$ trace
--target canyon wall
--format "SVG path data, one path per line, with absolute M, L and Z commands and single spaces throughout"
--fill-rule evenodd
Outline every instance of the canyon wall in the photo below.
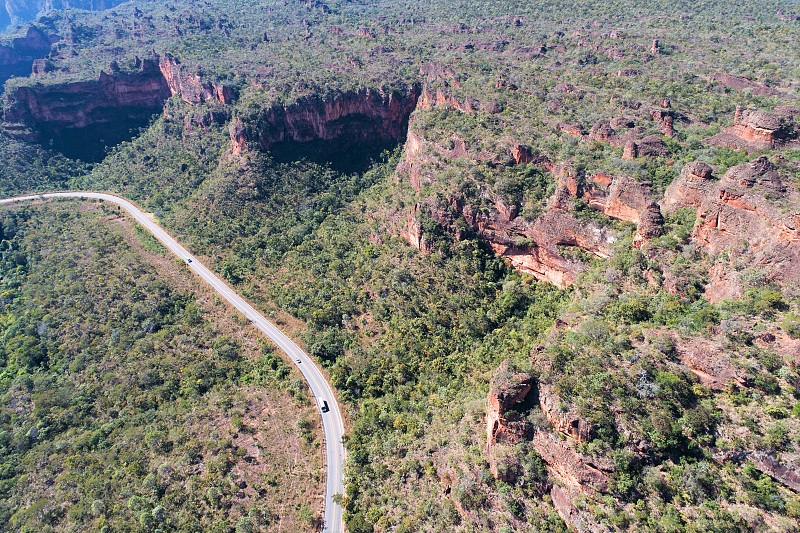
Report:
M 33 63 L 45 57 L 50 53 L 52 44 L 60 40 L 58 35 L 50 35 L 36 26 L 30 26 L 27 30 L 25 36 L 16 38 L 4 45 L 0 45 L 0 88 L 11 76 L 25 76 L 31 74 Z
M 234 153 L 253 148 L 267 151 L 277 144 L 286 142 L 303 143 L 344 139 L 349 144 L 385 142 L 402 142 L 406 137 L 409 117 L 416 107 L 420 94 L 420 86 L 413 85 L 402 91 L 385 92 L 369 89 L 347 92 L 328 98 L 308 97 L 291 104 L 271 106 L 260 111 L 257 116 L 232 121 L 230 131 Z
M 15 88 L 7 95 L 3 115 L 3 128 L 10 135 L 33 142 L 47 143 L 68 156 L 88 160 L 102 158 L 106 147 L 131 138 L 131 131 L 147 125 L 152 116 L 161 112 L 167 99 L 175 94 L 188 103 L 230 104 L 235 96 L 234 90 L 222 84 L 206 81 L 197 73 L 186 71 L 177 59 L 168 54 L 162 57 L 155 55 L 145 59 L 137 58 L 132 70 L 123 70 L 114 62 L 94 80 L 20 86 Z M 44 64 L 40 67 L 46 70 L 48 65 Z

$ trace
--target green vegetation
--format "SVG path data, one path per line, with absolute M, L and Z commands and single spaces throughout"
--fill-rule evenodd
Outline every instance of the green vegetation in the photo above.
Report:
M 112 212 L 71 202 L 57 206 L 27 207 L 2 213 L 2 343 L 0 347 L 0 458 L 0 520 L 6 529 L 19 531 L 120 528 L 136 531 L 220 528 L 225 531 L 245 522 L 265 528 L 279 518 L 297 530 L 310 528 L 303 509 L 289 505 L 290 501 L 306 501 L 319 479 L 319 428 L 315 423 L 301 432 L 291 423 L 295 416 L 315 416 L 304 388 L 268 346 L 258 346 L 225 317 L 228 309 L 210 309 L 204 296 L 199 300 L 165 258 L 158 272 L 138 250 L 139 242 L 118 223 L 105 218 Z M 291 483 L 276 469 L 291 469 L 297 477 Z M 294 451 L 276 445 L 276 440 L 292 445 Z M 305 462 L 297 466 L 295 454 L 300 453 Z
M 263 309 L 286 311 L 294 334 L 325 368 L 349 416 L 344 504 L 349 531 L 566 531 L 550 490 L 559 479 L 529 438 L 516 442 L 500 457 L 501 473 L 524 479 L 513 483 L 493 478 L 486 452 L 486 399 L 493 371 L 506 359 L 551 388 L 561 411 L 573 413 L 592 430 L 574 450 L 607 469 L 607 487 L 571 500 L 577 512 L 599 528 L 642 531 L 796 531 L 800 498 L 765 467 L 767 457 L 795 469 L 800 463 L 800 377 L 794 341 L 800 337 L 800 289 L 765 274 L 742 243 L 709 257 L 694 238 L 695 210 L 683 208 L 666 217 L 663 234 L 640 246 L 632 224 L 610 219 L 584 198 L 570 198 L 565 208 L 579 223 L 614 236 L 596 255 L 562 238 L 558 250 L 580 267 L 575 285 L 563 291 L 512 270 L 485 241 L 492 230 L 509 246 L 537 249 L 537 233 L 521 229 L 552 208 L 558 163 L 571 163 L 578 190 L 597 172 L 650 183 L 657 200 L 688 164 L 699 159 L 713 165 L 715 178 L 758 154 L 709 146 L 705 141 L 731 124 L 736 106 L 769 111 L 799 99 L 798 24 L 775 15 L 798 5 L 776 0 L 702 2 L 607 0 L 599 2 L 331 1 L 141 2 L 96 13 L 52 13 L 36 24 L 65 37 L 53 59 L 57 69 L 34 78 L 15 78 L 6 83 L 6 107 L 15 89 L 94 79 L 114 58 L 123 71 L 153 50 L 177 56 L 188 74 L 232 88 L 233 104 L 190 104 L 175 95 L 147 128 L 91 165 L 70 160 L 48 147 L 0 136 L 0 194 L 68 188 L 111 190 L 136 200 L 242 293 Z M 150 236 L 118 224 L 114 210 L 21 207 L 2 212 L 2 283 L 0 525 L 0 529 L 212 529 L 241 531 L 310 528 L 315 516 L 319 430 L 300 383 L 272 350 L 249 341 L 227 309 L 195 294 L 177 275 L 164 280 L 155 273 L 177 267 Z M 230 130 L 234 119 L 255 130 L 264 125 L 265 110 L 318 97 L 327 102 L 349 91 L 402 89 L 412 82 L 424 85 L 429 100 L 446 99 L 447 105 L 418 106 L 409 125 L 421 149 L 413 162 L 400 145 L 353 152 L 357 139 L 323 140 L 233 154 Z M 620 136 L 655 137 L 665 150 L 657 155 L 623 159 L 623 142 L 574 136 L 614 118 Z M 533 390 L 516 414 L 537 433 L 554 431 Z M 774 159 L 785 182 L 800 184 L 795 148 Z M 708 287 L 723 274 L 741 289 L 713 297 Z M 424 236 L 424 254 L 400 236 L 416 223 Z M 742 90 L 719 80 L 721 72 L 741 76 L 751 83 Z M 672 137 L 655 117 L 668 108 L 675 123 Z M 519 163 L 511 157 L 518 145 L 525 149 L 534 163 Z M 279 417 L 268 405 L 286 406 Z

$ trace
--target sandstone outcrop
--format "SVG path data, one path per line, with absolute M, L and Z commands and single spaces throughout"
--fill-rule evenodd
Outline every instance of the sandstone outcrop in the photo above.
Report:
M 567 493 L 593 495 L 599 492 L 606 492 L 608 488 L 609 472 L 613 471 L 613 466 L 597 459 L 578 453 L 571 444 L 563 440 L 553 433 L 548 431 L 537 431 L 533 437 L 534 447 L 545 462 L 549 473 L 561 487 L 565 488 Z
M 569 436 L 577 442 L 586 442 L 591 438 L 592 430 L 591 425 L 579 417 L 574 407 L 564 405 L 559 395 L 555 393 L 552 386 L 544 382 L 539 382 L 539 405 L 552 428 L 564 434 Z
M 115 61 L 94 80 L 17 87 L 8 97 L 8 104 L 4 110 L 3 128 L 12 135 L 37 142 L 50 137 L 62 136 L 63 132 L 84 129 L 90 126 L 115 125 L 146 122 L 148 118 L 162 110 L 165 102 L 170 96 L 179 95 L 184 101 L 195 104 L 206 103 L 227 104 L 232 101 L 234 91 L 223 85 L 205 81 L 197 74 L 187 74 L 181 70 L 180 62 L 168 54 L 162 58 L 155 54 L 147 59 L 137 59 L 131 71 L 122 71 Z M 54 68 L 47 60 L 34 64 L 34 73 L 45 72 Z
M 4 111 L 4 128 L 10 133 L 25 137 L 30 140 L 38 141 L 44 136 L 60 135 L 64 130 L 79 129 L 95 124 L 144 119 L 161 110 L 165 101 L 170 95 L 170 90 L 161 73 L 157 59 L 138 60 L 134 72 L 108 74 L 102 70 L 97 80 L 38 86 L 23 86 L 15 88 Z
M 558 180 L 556 191 L 551 204 L 555 209 L 570 210 L 572 199 L 579 198 L 608 217 L 637 224 L 637 243 L 661 235 L 663 228 L 663 218 L 658 204 L 654 201 L 650 183 L 635 180 L 626 176 L 612 177 L 604 173 L 596 173 L 582 184 L 574 168 L 563 163 L 555 166 L 554 173 Z
M 422 80 L 422 86 L 418 104 L 418 108 L 422 110 L 429 110 L 435 107 L 447 107 L 469 113 L 475 112 L 483 107 L 477 101 L 466 98 L 460 99 L 453 95 L 454 90 L 459 89 L 461 85 L 460 80 L 453 70 L 437 62 L 431 62 L 421 68 L 420 73 Z
M 181 62 L 170 54 L 165 54 L 159 61 L 159 68 L 167 84 L 172 95 L 178 95 L 187 103 L 196 104 L 207 102 L 223 104 L 228 104 L 232 102 L 234 97 L 234 92 L 230 87 L 220 83 L 205 81 L 199 73 L 189 73 L 182 67 Z
M 511 150 L 511 155 L 514 160 L 515 164 L 530 164 L 539 165 L 548 170 L 552 170 L 553 166 L 552 161 L 547 157 L 541 154 L 534 152 L 531 147 L 519 144 L 515 144 Z
M 697 337 L 684 338 L 671 335 L 675 342 L 675 351 L 678 361 L 698 377 L 701 383 L 712 390 L 723 390 L 731 384 L 746 386 L 746 380 L 741 370 L 731 362 L 728 356 L 718 342 Z
M 772 282 L 780 283 L 800 280 L 800 211 L 797 207 L 800 197 L 792 181 L 783 179 L 774 164 L 763 156 L 751 162 L 731 168 L 721 180 L 714 179 L 709 166 L 702 163 L 687 165 L 681 176 L 669 186 L 661 205 L 665 212 L 669 213 L 680 207 L 696 208 L 697 219 L 691 238 L 710 255 L 741 248 L 742 243 L 748 243 L 744 253 L 749 264 L 764 269 Z M 718 293 L 732 295 L 723 287 L 710 286 L 706 297 Z M 721 278 L 718 283 L 730 283 Z
M 507 456 L 508 446 L 525 441 L 530 443 L 545 463 L 549 479 L 539 490 L 550 491 L 554 506 L 559 514 L 570 527 L 579 531 L 604 531 L 591 515 L 577 508 L 573 501 L 580 497 L 594 498 L 608 490 L 610 474 L 614 469 L 612 464 L 604 460 L 579 453 L 575 447 L 575 442 L 582 442 L 589 438 L 591 431 L 589 426 L 577 418 L 572 411 L 562 409 L 557 394 L 546 384 L 536 382 L 534 376 L 514 370 L 506 359 L 496 371 L 491 382 L 487 403 L 487 452 L 491 471 L 494 477 L 511 483 L 516 480 L 516 465 Z M 540 405 L 553 428 L 575 438 L 569 438 L 544 428 L 536 428 L 522 417 L 526 413 L 514 411 L 515 407 L 528 400 L 530 396 L 538 393 Z M 547 362 L 538 360 L 534 352 L 534 362 L 546 370 Z
M 437 200 L 421 202 L 409 212 L 401 215 L 403 222 L 398 232 L 413 246 L 425 250 L 430 244 L 419 221 L 422 213 L 460 239 L 460 230 L 455 222 L 460 218 L 480 237 L 486 241 L 497 255 L 504 258 L 515 268 L 538 279 L 552 283 L 562 288 L 571 285 L 584 267 L 583 261 L 571 259 L 565 249 L 576 248 L 599 257 L 609 257 L 616 235 L 592 221 L 579 220 L 570 212 L 573 202 L 563 199 L 564 195 L 577 195 L 578 188 L 573 169 L 565 164 L 554 165 L 547 159 L 526 153 L 519 147 L 520 162 L 529 154 L 534 161 L 559 176 L 560 187 L 567 186 L 567 192 L 558 189 L 550 203 L 552 208 L 531 222 L 519 216 L 520 206 L 507 203 L 489 190 L 482 190 L 479 198 L 469 198 L 456 194 Z M 443 153 L 441 147 L 433 146 L 412 130 L 407 139 L 405 160 L 398 169 L 398 173 L 407 177 L 414 188 L 419 191 L 425 178 L 422 169 L 432 161 L 431 153 L 453 158 L 452 154 Z M 565 184 L 571 171 L 574 180 L 571 188 Z
M 583 192 L 583 198 L 589 206 L 601 212 L 608 217 L 632 223 L 637 225 L 637 241 L 643 241 L 661 235 L 663 227 L 663 219 L 659 206 L 653 199 L 650 183 L 636 180 L 625 176 L 611 177 L 600 172 L 590 178 Z
M 737 90 L 749 90 L 754 94 L 762 96 L 772 96 L 780 93 L 775 89 L 754 81 L 742 76 L 735 75 L 727 73 L 719 73 L 714 76 L 714 80 L 727 87 Z
M 502 363 L 493 376 L 487 403 L 487 427 L 486 431 L 487 447 L 491 471 L 495 478 L 501 477 L 495 453 L 495 448 L 498 442 L 515 443 L 528 438 L 532 435 L 532 426 L 520 418 L 517 413 L 509 413 L 509 409 L 524 400 L 530 392 L 534 384 L 534 377 L 528 374 L 515 371 L 511 366 L 508 360 Z
M 301 143 L 316 140 L 328 141 L 342 139 L 350 143 L 374 143 L 378 141 L 398 142 L 405 138 L 408 127 L 408 118 L 416 106 L 421 87 L 414 85 L 404 91 L 390 92 L 368 89 L 343 93 L 330 98 L 308 97 L 291 104 L 273 106 L 260 111 L 257 116 L 239 122 L 230 129 L 235 152 L 247 148 L 256 148 L 267 150 L 275 143 L 288 141 Z
M 36 26 L 30 26 L 27 30 L 25 36 L 12 39 L 7 45 L 0 46 L 0 84 L 4 83 L 11 75 L 24 76 L 31 72 L 34 62 L 44 58 L 50 53 L 52 44 L 61 39 L 55 35 L 49 35 Z
M 797 469 L 784 464 L 773 455 L 765 452 L 755 452 L 748 456 L 756 468 L 765 473 L 796 492 L 800 491 L 800 474 Z
M 573 503 L 573 499 L 577 496 L 568 490 L 557 485 L 553 485 L 550 493 L 553 505 L 561 518 L 567 524 L 570 529 L 579 533 L 604 533 L 611 530 L 605 525 L 597 522 L 595 518 L 589 513 L 578 509 Z
M 788 146 L 800 146 L 800 140 L 798 140 L 798 126 L 792 116 L 737 108 L 734 119 L 734 124 L 718 134 L 708 139 L 708 143 L 714 146 L 721 146 L 739 150 L 753 151 L 780 148 Z

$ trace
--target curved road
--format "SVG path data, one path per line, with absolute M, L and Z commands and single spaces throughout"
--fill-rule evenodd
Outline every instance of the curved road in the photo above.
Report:
M 334 494 L 344 494 L 343 479 L 344 449 L 342 441 L 344 431 L 341 413 L 332 389 L 319 369 L 309 356 L 288 337 L 236 293 L 222 280 L 196 259 L 152 219 L 129 201 L 111 194 L 88 192 L 59 192 L 0 199 L 0 205 L 4 204 L 53 198 L 73 198 L 96 199 L 111 202 L 123 208 L 168 249 L 182 260 L 220 295 L 238 310 L 290 357 L 305 378 L 314 396 L 319 411 L 319 399 L 326 401 L 329 411 L 321 413 L 326 445 L 327 479 L 325 495 L 325 511 L 324 532 L 339 533 L 344 531 L 341 506 L 333 501 Z

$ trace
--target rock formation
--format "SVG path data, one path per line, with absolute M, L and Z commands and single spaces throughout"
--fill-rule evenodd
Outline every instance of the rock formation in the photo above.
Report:
M 573 247 L 600 257 L 609 257 L 615 235 L 595 222 L 576 218 L 572 212 L 574 201 L 568 199 L 578 195 L 577 177 L 567 164 L 553 165 L 547 158 L 537 155 L 522 145 L 513 145 L 510 164 L 527 161 L 552 171 L 559 178 L 559 185 L 551 202 L 551 209 L 532 221 L 519 216 L 520 206 L 508 203 L 484 187 L 480 188 L 479 198 L 467 197 L 456 193 L 437 199 L 425 200 L 417 203 L 412 210 L 399 215 L 398 232 L 413 246 L 426 250 L 431 240 L 424 234 L 419 218 L 422 213 L 460 239 L 462 231 L 456 221 L 460 218 L 480 237 L 488 243 L 497 255 L 504 258 L 515 268 L 540 280 L 547 281 L 563 288 L 572 284 L 584 267 L 584 263 L 568 257 L 563 250 Z M 493 165 L 490 154 L 473 154 L 464 149 L 454 153 L 426 140 L 412 128 L 407 138 L 405 159 L 398 168 L 398 174 L 419 191 L 427 178 L 424 169 L 440 156 L 448 158 L 467 157 Z M 571 178 L 572 186 L 565 185 Z M 559 190 L 567 186 L 567 192 Z
M 487 404 L 487 428 L 486 433 L 488 453 L 491 471 L 495 478 L 501 477 L 495 453 L 495 448 L 498 442 L 517 442 L 532 435 L 532 427 L 513 413 L 509 414 L 508 410 L 525 399 L 532 389 L 534 382 L 533 376 L 515 371 L 506 359 L 495 372 L 491 384 Z
M 663 219 L 658 204 L 653 200 L 650 182 L 638 181 L 628 177 L 622 176 L 612 178 L 606 174 L 598 173 L 590 178 L 583 191 L 582 197 L 587 204 L 601 212 L 608 217 L 632 223 L 637 225 L 637 241 L 643 241 L 661 235 L 663 227 Z
M 24 76 L 31 72 L 34 61 L 41 59 L 49 54 L 53 43 L 57 42 L 61 38 L 55 35 L 49 35 L 36 26 L 29 26 L 24 37 L 14 38 L 6 45 L 0 46 L 0 85 L 13 75 Z
M 549 431 L 536 431 L 533 440 L 534 447 L 545 462 L 549 473 L 567 493 L 575 496 L 582 494 L 594 495 L 608 490 L 608 472 L 613 471 L 613 466 L 591 457 L 578 453 L 571 444 Z
M 543 382 L 539 382 L 539 406 L 553 429 L 571 437 L 577 442 L 586 442 L 590 439 L 592 431 L 591 425 L 579 417 L 573 407 L 564 405 L 561 399 L 550 384 Z
M 44 137 L 58 135 L 67 130 L 81 129 L 96 124 L 145 119 L 162 109 L 164 102 L 170 95 L 170 90 L 161 73 L 156 59 L 137 60 L 136 68 L 133 72 L 112 74 L 101 71 L 97 80 L 38 86 L 18 86 L 9 97 L 9 103 L 4 112 L 4 127 L 9 133 L 25 137 L 30 140 L 39 141 Z
M 692 239 L 709 254 L 716 254 L 740 247 L 743 242 L 747 242 L 748 263 L 759 266 L 767 271 L 770 280 L 781 284 L 800 279 L 800 211 L 797 207 L 800 196 L 792 181 L 783 179 L 774 164 L 763 156 L 751 162 L 731 168 L 721 180 L 715 180 L 709 166 L 698 162 L 686 166 L 681 176 L 669 186 L 661 207 L 668 213 L 680 207 L 696 208 L 697 218 Z M 720 279 L 707 288 L 706 297 L 713 301 L 720 299 L 714 295 L 722 294 L 727 297 L 742 296 L 725 288 L 731 281 Z
M 137 59 L 131 71 L 122 71 L 115 62 L 95 80 L 18 87 L 9 95 L 3 118 L 3 127 L 11 135 L 38 142 L 44 139 L 61 136 L 65 131 L 82 130 L 90 126 L 115 125 L 123 128 L 127 122 L 141 124 L 163 109 L 164 102 L 172 95 L 178 95 L 186 102 L 197 104 L 207 102 L 221 104 L 231 103 L 233 91 L 224 85 L 205 81 L 197 74 L 187 74 L 181 70 L 180 62 L 168 54 L 161 58 L 156 54 L 146 59 Z M 54 66 L 44 60 L 34 65 L 34 73 L 46 72 Z M 43 38 L 39 34 L 36 43 Z
M 714 76 L 714 80 L 727 87 L 737 90 L 750 90 L 753 94 L 763 96 L 772 96 L 780 93 L 775 89 L 749 79 L 743 76 L 734 75 L 727 73 L 719 73 Z
M 368 89 L 344 93 L 330 98 L 308 97 L 289 105 L 278 105 L 267 108 L 245 121 L 240 121 L 230 129 L 235 152 L 250 148 L 269 149 L 273 144 L 288 141 L 301 143 L 316 140 L 330 141 L 337 139 L 344 139 L 351 143 L 386 141 L 398 142 L 405 139 L 408 126 L 408 118 L 416 106 L 421 91 L 418 86 L 412 86 L 401 92 L 386 92 Z
M 207 102 L 226 104 L 231 103 L 234 97 L 234 93 L 232 89 L 224 84 L 204 81 L 200 74 L 196 73 L 192 74 L 186 72 L 179 61 L 170 54 L 165 54 L 159 61 L 159 68 L 169 88 L 172 95 L 178 95 L 187 103 L 196 104 Z
M 685 338 L 669 335 L 675 340 L 676 356 L 680 363 L 698 377 L 701 383 L 712 390 L 723 390 L 728 386 L 732 384 L 745 387 L 746 381 L 740 368 L 733 364 L 718 342 L 697 337 Z
M 783 115 L 737 108 L 734 118 L 734 124 L 720 133 L 710 138 L 707 142 L 714 146 L 721 146 L 739 150 L 756 151 L 760 150 L 781 148 L 787 146 L 800 146 L 800 140 L 798 140 L 798 125 L 790 114 Z
M 509 482 L 515 482 L 515 465 L 505 463 L 508 459 L 503 452 L 505 445 L 512 445 L 525 441 L 531 444 L 545 463 L 550 481 L 539 489 L 545 491 L 549 490 L 556 510 L 569 526 L 580 531 L 596 531 L 603 530 L 592 516 L 580 511 L 572 501 L 581 496 L 592 498 L 608 490 L 609 475 L 615 468 L 604 460 L 579 453 L 575 447 L 575 442 L 582 442 L 589 438 L 591 430 L 587 424 L 576 417 L 571 409 L 562 410 L 558 396 L 546 384 L 538 383 L 539 403 L 553 429 L 576 439 L 567 438 L 546 428 L 536 428 L 522 417 L 525 413 L 512 410 L 536 391 L 537 385 L 533 376 L 515 371 L 506 359 L 496 371 L 491 382 L 487 403 L 487 453 L 491 471 L 494 477 Z

